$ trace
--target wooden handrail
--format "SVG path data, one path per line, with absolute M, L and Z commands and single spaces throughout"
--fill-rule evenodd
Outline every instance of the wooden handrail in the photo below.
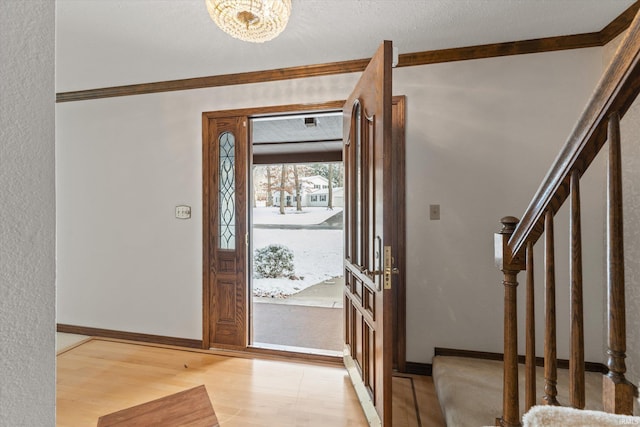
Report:
M 594 93 L 568 139 L 542 183 L 521 219 L 508 244 L 513 257 L 523 257 L 527 241 L 536 242 L 544 230 L 544 220 L 545 212 L 550 211 L 555 214 L 569 194 L 569 182 L 572 171 L 578 171 L 580 177 L 591 163 L 607 139 L 607 117 L 616 110 L 622 118 L 640 91 L 640 15 L 636 15 L 614 58 L 598 84 Z

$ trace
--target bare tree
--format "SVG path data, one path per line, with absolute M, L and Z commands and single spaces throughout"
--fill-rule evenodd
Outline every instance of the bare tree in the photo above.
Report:
M 266 188 L 267 197 L 266 202 L 266 207 L 270 207 L 273 206 L 272 182 L 272 175 L 271 166 L 267 165 L 266 168 L 267 181 Z
M 329 162 L 328 167 L 328 208 L 329 210 L 333 210 L 333 164 Z
M 294 182 L 295 187 L 296 207 L 296 211 L 302 211 L 301 200 L 301 187 L 299 179 L 298 168 L 297 164 L 293 166 Z
M 258 169 L 258 167 L 254 166 L 253 169 L 252 175 L 253 189 L 251 192 L 252 194 L 253 208 L 255 208 L 257 207 L 256 196 L 256 191 L 255 187 L 256 179 L 256 173 Z
M 279 211 L 283 216 L 285 213 L 285 193 L 286 173 L 286 169 L 285 171 L 286 166 L 282 163 L 281 170 L 280 195 Z

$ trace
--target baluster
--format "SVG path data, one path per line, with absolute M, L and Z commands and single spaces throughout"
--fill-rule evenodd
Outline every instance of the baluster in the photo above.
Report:
M 547 211 L 545 217 L 545 326 L 544 359 L 545 389 L 545 394 L 543 398 L 543 404 L 558 406 L 557 395 L 557 360 L 556 337 L 556 315 L 555 292 L 554 240 L 553 215 L 551 211 Z
M 570 233 L 571 237 L 570 254 L 570 272 L 571 294 L 570 304 L 571 320 L 570 332 L 571 336 L 569 370 L 569 385 L 571 406 L 580 409 L 584 409 L 585 403 L 584 343 L 583 306 L 582 263 L 581 222 L 579 176 L 578 170 L 574 170 L 571 175 L 570 186 L 571 195 L 570 202 Z
M 527 271 L 526 284 L 526 344 L 525 367 L 525 412 L 535 405 L 536 397 L 536 367 L 535 344 L 535 312 L 534 289 L 534 271 L 533 242 L 527 242 L 526 257 L 526 267 Z
M 609 118 L 608 128 L 609 150 L 607 203 L 608 203 L 607 234 L 607 279 L 608 337 L 608 358 L 607 365 L 609 369 L 608 375 L 603 378 L 603 404 L 606 412 L 631 415 L 633 408 L 634 387 L 625 379 L 626 337 L 624 265 L 622 189 L 619 114 L 615 111 Z
M 506 217 L 501 220 L 503 227 L 501 231 L 495 235 L 496 260 L 504 275 L 504 357 L 503 396 L 503 413 L 502 418 L 496 420 L 497 425 L 505 427 L 516 427 L 520 426 L 518 379 L 517 330 L 517 276 L 520 270 L 525 268 L 513 259 L 507 242 L 515 229 L 518 219 L 513 217 Z

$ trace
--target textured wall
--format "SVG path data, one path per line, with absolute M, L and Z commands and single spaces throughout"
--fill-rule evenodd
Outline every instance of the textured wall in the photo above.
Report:
M 55 426 L 55 241 L 54 144 L 54 1 L 4 1 L 0 5 L 0 135 L 0 426 Z
M 627 113 L 621 123 L 623 166 L 623 181 L 625 248 L 625 272 L 627 307 L 627 329 L 628 335 L 627 352 L 628 358 L 627 363 L 629 379 L 636 385 L 640 384 L 640 101 L 636 100 L 632 107 Z

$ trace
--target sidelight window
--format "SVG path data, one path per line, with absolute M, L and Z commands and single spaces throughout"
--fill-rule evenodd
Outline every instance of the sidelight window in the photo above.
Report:
M 235 237 L 236 233 L 235 218 L 235 136 L 230 132 L 223 132 L 219 138 L 219 237 L 219 245 L 220 249 L 235 250 Z

